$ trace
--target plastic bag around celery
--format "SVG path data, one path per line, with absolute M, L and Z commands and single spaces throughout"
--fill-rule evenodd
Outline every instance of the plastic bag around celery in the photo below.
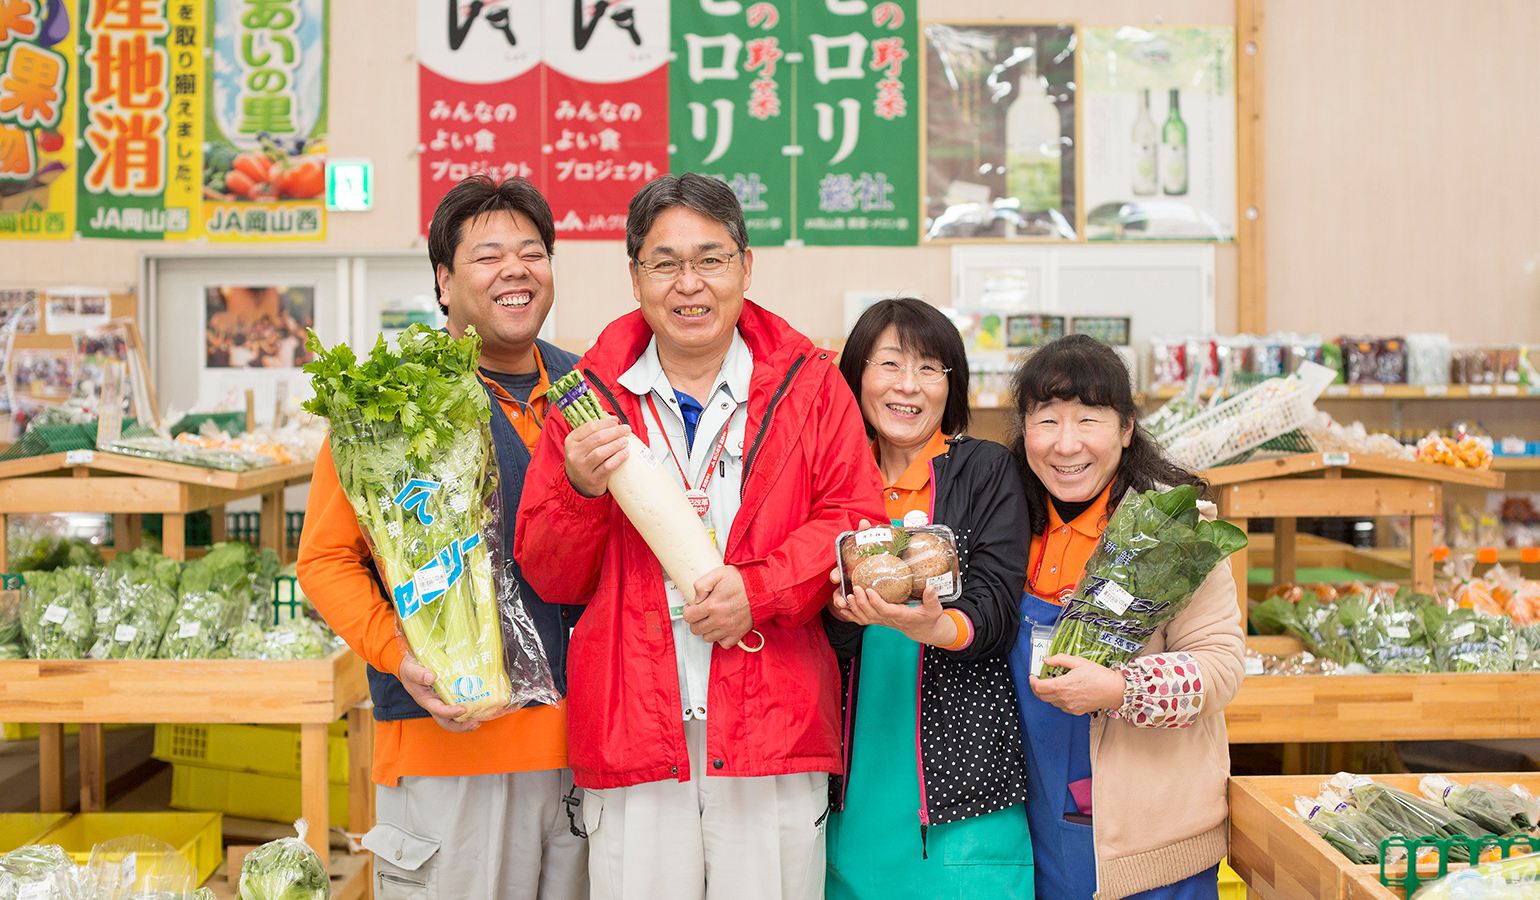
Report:
M 319 855 L 304 841 L 309 824 L 302 818 L 293 823 L 298 837 L 280 839 L 263 844 L 248 854 L 241 866 L 238 889 L 240 900 L 329 900 L 331 893 L 330 879 Z
M 88 862 L 81 878 L 81 900 L 138 900 L 187 898 L 193 893 L 198 881 L 196 867 L 178 851 L 166 842 L 141 834 L 100 842 L 92 848 Z
M 1524 800 L 1508 789 L 1494 782 L 1480 780 L 1461 785 L 1444 775 L 1426 775 L 1419 780 L 1419 790 L 1428 800 L 1442 804 L 1452 811 L 1467 818 L 1495 834 L 1506 834 L 1513 831 L 1529 829 L 1532 824 Z
M 459 433 L 453 443 L 438 448 L 426 468 L 417 468 L 408 460 L 412 436 L 396 422 L 365 422 L 357 416 L 332 418 L 331 448 L 338 472 L 394 603 L 400 629 L 417 660 L 435 674 L 434 689 L 443 703 L 467 709 L 461 720 L 484 719 L 533 701 L 554 704 L 559 698 L 545 651 L 520 594 L 511 559 L 503 559 L 500 492 L 496 488 L 497 466 L 487 422 Z
M 1142 650 L 1156 629 L 1185 609 L 1195 592 L 1222 560 L 1246 545 L 1246 534 L 1228 522 L 1203 520 L 1197 507 L 1198 488 L 1186 485 L 1161 492 L 1128 492 L 1115 510 L 1056 626 L 1048 655 L 1067 653 L 1110 667 L 1128 661 Z M 1047 665 L 1044 676 L 1060 675 L 1064 669 Z
M 35 845 L 22 847 L 0 856 L 0 900 L 77 900 L 80 896 L 77 878 L 77 867 L 72 858 L 57 845 Z

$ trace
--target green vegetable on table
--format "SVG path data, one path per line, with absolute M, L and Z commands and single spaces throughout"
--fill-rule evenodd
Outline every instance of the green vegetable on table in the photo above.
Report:
M 94 580 L 93 570 L 65 568 L 49 572 L 32 572 L 27 574 L 22 594 L 22 630 L 32 659 L 81 659 L 91 646 L 95 631 L 95 620 L 93 608 Z
M 1374 673 L 1425 673 L 1434 671 L 1433 653 L 1425 629 L 1424 610 L 1437 601 L 1432 595 L 1414 593 L 1403 587 L 1393 593 L 1378 591 L 1365 603 L 1354 597 L 1349 599 L 1349 606 L 1353 612 L 1347 623 L 1351 631 L 1353 645 L 1364 664 Z
M 240 659 L 285 660 L 319 659 L 327 655 L 330 636 L 323 624 L 304 616 L 300 616 L 269 628 L 249 623 L 238 628 L 229 642 L 229 656 Z
M 1514 669 L 1521 671 L 1533 671 L 1540 670 L 1540 622 L 1517 628 L 1514 647 Z
M 23 846 L 0 856 L 0 900 L 75 900 L 79 897 L 75 862 L 60 846 L 52 844 Z
M 1128 493 L 1114 512 L 1056 626 L 1047 655 L 1066 653 L 1111 667 L 1130 660 L 1142 650 L 1156 629 L 1185 609 L 1197 589 L 1221 561 L 1246 545 L 1246 534 L 1228 522 L 1203 520 L 1197 507 L 1198 489 L 1186 484 L 1163 492 Z M 1064 669 L 1050 666 L 1044 669 L 1045 677 L 1063 673 Z
M 238 888 L 240 900 L 328 900 L 331 896 L 330 880 L 319 856 L 304 840 L 307 829 L 306 821 L 302 819 L 295 823 L 298 837 L 275 840 L 261 845 L 247 855 L 241 866 Z
M 1510 790 L 1495 782 L 1479 780 L 1461 784 L 1444 775 L 1426 775 L 1419 780 L 1419 789 L 1423 796 L 1474 822 L 1494 834 L 1505 834 L 1516 831 L 1528 830 L 1532 826 L 1525 802 Z
M 1431 637 L 1435 662 L 1440 672 L 1499 672 L 1514 670 L 1516 633 L 1511 618 L 1507 616 L 1491 616 L 1470 608 L 1458 608 L 1451 610 L 1435 605 L 1424 610 L 1424 624 Z
M 316 393 L 304 408 L 330 421 L 330 450 L 339 482 L 352 505 L 382 572 L 407 642 L 418 661 L 435 673 L 434 690 L 445 703 L 466 707 L 465 719 L 481 718 L 528 699 L 555 700 L 554 681 L 531 620 L 518 601 L 516 583 L 507 570 L 494 573 L 493 552 L 500 551 L 500 533 L 489 501 L 495 501 L 497 464 L 491 441 L 489 396 L 477 376 L 481 340 L 471 331 L 462 339 L 415 324 L 399 335 L 395 349 L 381 337 L 366 359 L 359 360 L 345 343 L 326 350 L 312 331 L 306 345 L 317 357 L 305 367 Z M 519 680 L 518 692 L 510 681 L 510 670 Z M 505 617 L 512 637 L 505 646 Z
M 1365 778 L 1352 786 L 1351 792 L 1358 807 L 1378 820 L 1390 833 L 1413 838 L 1425 835 L 1442 838 L 1462 835 L 1477 838 L 1482 837 L 1488 833 L 1475 823 L 1442 806 L 1395 787 Z

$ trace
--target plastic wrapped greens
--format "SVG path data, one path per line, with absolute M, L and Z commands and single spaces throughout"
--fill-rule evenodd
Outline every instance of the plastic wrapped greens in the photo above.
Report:
M 197 869 L 177 850 L 162 840 L 140 834 L 101 842 L 93 846 L 87 865 L 81 877 L 82 900 L 173 900 L 191 895 L 197 884 Z
M 318 622 L 305 616 L 300 616 L 268 629 L 249 623 L 240 627 L 230 641 L 229 654 L 232 658 L 246 659 L 283 660 L 317 659 L 327 655 L 330 636 L 325 627 Z
M 0 590 L 0 644 L 6 644 L 18 642 L 21 637 L 21 590 Z
M 107 580 L 126 579 L 134 583 L 158 585 L 174 595 L 178 589 L 183 563 L 169 558 L 154 550 L 143 546 L 125 554 L 119 554 L 106 566 Z
M 1488 615 L 1471 608 L 1458 608 L 1446 611 L 1442 606 L 1432 606 L 1425 612 L 1425 621 L 1432 640 L 1435 662 L 1441 672 L 1500 672 L 1514 670 L 1515 629 L 1509 617 Z
M 90 647 L 95 633 L 93 606 L 93 572 L 85 569 L 62 569 L 51 572 L 29 572 L 22 593 L 22 630 L 32 657 L 39 659 L 80 659 Z
M 294 838 L 284 838 L 261 845 L 249 853 L 242 864 L 239 879 L 239 895 L 242 900 L 329 900 L 331 893 L 329 877 L 319 856 L 304 840 L 308 829 L 306 820 L 300 819 L 293 824 L 298 836 Z
M 155 659 L 168 622 L 178 607 L 176 594 L 157 583 L 139 583 L 125 577 L 103 584 L 97 591 L 95 609 L 95 640 L 87 655 L 94 659 Z
M 1416 894 L 1417 900 L 1534 900 L 1540 896 L 1540 854 L 1528 854 L 1485 863 L 1454 872 L 1426 886 Z
M 269 604 L 259 602 L 252 586 L 259 572 L 266 572 L 268 556 L 277 557 L 270 550 L 259 554 L 243 542 L 227 542 L 213 545 L 205 556 L 186 564 L 180 576 L 180 607 L 170 620 L 159 656 L 172 659 L 213 658 L 227 646 L 237 627 L 247 621 L 263 627 L 271 621 Z
M 1056 626 L 1047 655 L 1066 653 L 1115 667 L 1141 652 L 1155 630 L 1185 609 L 1197 589 L 1220 562 L 1247 543 L 1245 533 L 1227 522 L 1203 520 L 1197 508 L 1198 490 L 1189 485 L 1162 492 L 1127 493 L 1114 512 Z M 1064 673 L 1060 667 L 1044 667 L 1045 677 Z
M 1413 593 L 1403 587 L 1393 593 L 1377 590 L 1367 604 L 1352 604 L 1356 617 L 1350 624 L 1354 644 L 1362 660 L 1371 671 L 1379 673 L 1425 673 L 1434 671 L 1433 653 L 1424 627 L 1423 610 L 1436 601 L 1432 595 Z
M 1481 827 L 1444 807 L 1389 785 L 1361 778 L 1351 789 L 1353 800 L 1358 807 L 1376 819 L 1392 833 L 1408 837 L 1430 836 L 1445 837 L 1463 836 L 1480 838 L 1487 834 Z
M 1302 590 L 1296 603 L 1285 596 L 1274 596 L 1259 604 L 1251 615 L 1259 629 L 1292 635 L 1301 641 L 1312 654 L 1344 666 L 1364 662 L 1354 641 L 1353 624 L 1363 619 L 1365 612 L 1362 603 L 1352 598 L 1344 598 L 1335 602 L 1322 601 L 1315 590 Z
M 0 660 L 26 659 L 27 655 L 25 647 L 19 643 L 9 643 L 5 644 L 0 644 Z
M 1514 669 L 1521 671 L 1535 671 L 1540 670 L 1540 622 L 1522 627 L 1516 629 L 1514 648 Z
M 1430 801 L 1441 803 L 1452 811 L 1472 821 L 1495 834 L 1506 834 L 1513 831 L 1526 830 L 1532 825 L 1524 800 L 1499 784 L 1480 780 L 1462 785 L 1443 775 L 1426 775 L 1419 780 L 1419 791 Z
M 76 900 L 80 897 L 76 872 L 77 868 L 72 858 L 57 845 L 23 846 L 0 856 L 0 900 Z
M 227 647 L 236 629 L 244 621 L 248 605 L 225 594 L 213 592 L 183 593 L 179 606 L 168 624 L 157 655 L 163 659 L 197 659 L 214 658 L 217 652 Z
M 1296 812 L 1305 824 L 1356 864 L 1376 863 L 1379 859 L 1380 842 L 1392 834 L 1382 823 L 1363 811 L 1344 803 L 1327 801 L 1323 798 L 1296 797 Z

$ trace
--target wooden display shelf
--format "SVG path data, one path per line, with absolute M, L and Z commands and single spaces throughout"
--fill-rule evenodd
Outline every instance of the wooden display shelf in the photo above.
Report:
M 1230 743 L 1327 743 L 1414 740 L 1473 740 L 1540 737 L 1540 673 L 1526 672 L 1349 675 L 1248 676 L 1224 713 Z M 1254 637 L 1247 637 L 1247 646 L 1264 654 L 1288 655 L 1304 649 L 1293 637 Z
M 1248 885 L 1249 896 L 1270 900 L 1396 900 L 1405 896 L 1403 892 L 1379 883 L 1379 865 L 1356 865 L 1299 821 L 1292 813 L 1294 795 L 1316 796 L 1325 777 L 1317 776 L 1230 777 L 1227 792 L 1230 810 L 1228 862 Z M 1484 773 L 1450 775 L 1458 783 L 1489 779 L 1503 785 L 1519 783 L 1534 791 L 1540 790 L 1540 773 Z M 1418 775 L 1375 775 L 1374 780 L 1417 794 Z M 1436 875 L 1437 865 L 1423 864 L 1417 870 L 1426 882 Z M 1405 866 L 1387 867 L 1387 874 L 1405 875 Z M 1465 865 L 1450 863 L 1451 871 Z
M 225 540 L 225 503 L 260 494 L 263 514 L 260 547 L 273 549 L 285 558 L 283 489 L 311 480 L 314 462 L 293 463 L 236 473 L 99 451 L 76 451 L 0 462 L 0 569 L 8 559 L 5 532 L 9 513 L 92 512 L 114 514 L 115 550 L 130 549 L 139 544 L 139 515 L 156 512 L 163 515 L 162 547 L 166 557 L 186 560 L 184 531 L 186 514 L 203 510 L 211 511 L 213 540 Z
M 1492 465 L 1492 471 L 1540 471 L 1540 457 L 1532 456 L 1495 456 Z
M 245 723 L 300 724 L 302 812 L 310 824 L 308 841 L 324 855 L 327 851 L 328 815 L 328 725 L 345 715 L 349 717 L 350 793 L 350 828 L 358 833 L 368 829 L 372 810 L 371 778 L 373 731 L 369 712 L 361 706 L 369 698 L 364 661 L 345 646 L 324 659 L 297 661 L 205 660 L 0 660 L 0 721 L 40 723 L 41 812 L 64 809 L 63 723 L 80 723 L 80 810 L 101 811 L 106 803 L 101 722 L 173 723 Z
M 1411 520 L 1411 582 L 1413 589 L 1430 593 L 1433 588 L 1432 526 L 1434 516 L 1442 513 L 1442 490 L 1444 483 L 1490 488 L 1502 488 L 1505 476 L 1501 473 L 1341 452 L 1293 455 L 1212 468 L 1201 473 L 1211 486 L 1209 495 L 1219 507 L 1219 516 L 1246 531 L 1251 517 L 1274 519 L 1274 581 L 1293 581 L 1297 566 L 1296 519 L 1302 517 L 1410 516 Z M 1242 608 L 1243 628 L 1246 616 L 1248 551 L 1244 548 L 1231 557 L 1232 571 Z

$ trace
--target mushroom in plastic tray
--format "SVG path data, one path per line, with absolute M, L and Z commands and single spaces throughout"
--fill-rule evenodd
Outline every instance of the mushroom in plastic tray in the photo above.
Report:
M 961 580 L 954 534 L 949 527 L 942 525 L 899 527 L 885 525 L 840 534 L 835 542 L 839 558 L 842 590 L 848 594 L 856 584 L 871 591 L 889 603 L 917 605 L 927 584 L 933 587 L 939 600 L 944 603 L 956 600 L 961 594 Z

